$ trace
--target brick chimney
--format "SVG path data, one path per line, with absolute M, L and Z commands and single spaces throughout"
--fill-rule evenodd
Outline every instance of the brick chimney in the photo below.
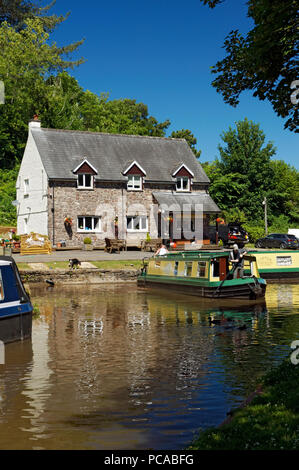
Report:
M 39 117 L 36 113 L 31 121 L 29 121 L 29 127 L 30 129 L 35 128 L 41 128 L 41 120 L 40 122 Z

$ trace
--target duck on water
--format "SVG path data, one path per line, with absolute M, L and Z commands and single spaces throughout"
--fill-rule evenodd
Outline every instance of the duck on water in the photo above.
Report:
M 265 297 L 266 285 L 266 281 L 260 277 L 255 256 L 244 254 L 242 258 L 242 270 L 238 269 L 237 276 L 235 269 L 239 267 L 238 263 L 232 263 L 230 256 L 230 252 L 224 251 L 181 251 L 167 253 L 162 256 L 156 256 L 150 259 L 144 260 L 144 265 L 141 273 L 138 279 L 138 286 L 157 286 L 170 288 L 193 295 L 215 299 L 219 298 L 251 300 L 263 299 Z M 246 273 L 245 277 L 243 267 Z
M 7 343 L 25 339 L 31 337 L 32 327 L 32 314 L 33 308 L 28 294 L 25 289 L 15 262 L 13 258 L 2 256 L 0 258 L 0 341 L 3 343 Z

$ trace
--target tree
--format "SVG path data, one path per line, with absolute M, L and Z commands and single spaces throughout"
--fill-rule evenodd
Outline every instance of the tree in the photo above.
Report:
M 225 102 L 237 107 L 241 93 L 246 90 L 253 90 L 253 96 L 263 100 L 267 99 L 278 116 L 286 118 L 285 127 L 294 132 L 299 132 L 298 125 L 299 120 L 298 113 L 298 106 L 293 104 L 291 100 L 291 84 L 299 78 L 298 55 L 298 0 L 248 0 L 248 17 L 254 21 L 254 28 L 245 36 L 241 35 L 238 30 L 231 31 L 225 40 L 224 46 L 226 50 L 227 56 L 212 68 L 212 72 L 218 75 L 212 84 L 223 97 Z M 213 9 L 222 0 L 201 0 L 204 4 L 208 4 Z
M 236 207 L 245 213 L 248 217 L 256 220 L 263 217 L 262 201 L 264 196 L 267 196 L 274 186 L 274 173 L 271 164 L 271 158 L 275 153 L 275 149 L 272 142 L 265 144 L 265 135 L 258 125 L 247 119 L 236 123 L 236 130 L 230 127 L 228 131 L 224 132 L 221 136 L 224 145 L 219 145 L 220 160 L 216 160 L 207 173 L 212 183 L 210 189 L 211 194 L 222 210 L 229 210 Z
M 165 136 L 165 132 L 170 124 L 169 120 L 159 123 L 157 119 L 149 115 L 148 108 L 144 103 L 136 103 L 136 100 L 128 99 L 113 100 L 109 101 L 107 93 L 98 96 L 88 91 L 83 96 L 80 110 L 83 121 L 84 129 L 93 131 L 123 134 L 142 135 L 156 136 L 161 137 Z
M 34 1 L 28 0 L 0 0 L 0 27 L 3 23 L 7 23 L 11 26 L 18 32 L 27 29 L 27 20 L 38 20 L 44 31 L 47 33 L 53 32 L 56 27 L 62 23 L 69 17 L 70 13 L 68 13 L 64 16 L 62 15 L 58 16 L 54 14 L 49 16 L 49 12 L 56 2 L 56 0 L 54 0 L 48 5 L 44 7 L 40 6 L 40 2 L 38 0 Z M 56 49 L 61 56 L 68 56 L 76 50 L 83 44 L 84 40 L 81 40 L 71 44 Z M 68 67 L 72 67 L 79 65 L 85 60 L 80 59 L 76 61 L 68 61 Z
M 197 140 L 194 136 L 189 129 L 181 129 L 183 130 L 173 131 L 171 135 L 172 138 L 185 139 L 192 150 L 196 157 L 197 158 L 199 158 L 201 154 L 201 150 L 197 150 L 196 148 Z
M 292 166 L 281 160 L 271 160 L 271 166 L 274 176 L 274 180 L 273 189 L 269 193 L 268 198 L 272 213 L 275 218 L 279 217 L 283 215 L 292 223 L 299 222 L 299 172 Z
M 16 221 L 16 208 L 12 205 L 12 201 L 16 200 L 16 181 L 18 173 L 19 167 L 17 165 L 14 169 L 10 170 L 4 170 L 0 168 L 0 218 L 1 224 L 6 226 L 10 225 L 14 225 Z
M 17 31 L 7 23 L 2 23 L 0 30 L 0 46 L 1 50 L 0 63 L 0 79 L 5 83 L 5 106 L 0 106 L 0 166 L 5 168 L 14 166 L 15 162 L 21 158 L 27 136 L 28 121 L 40 110 L 45 96 L 49 95 L 47 80 L 51 74 L 56 74 L 68 68 L 71 64 L 64 59 L 59 48 L 55 44 L 49 45 L 49 33 L 45 32 L 42 22 L 38 19 L 28 20 L 24 29 Z

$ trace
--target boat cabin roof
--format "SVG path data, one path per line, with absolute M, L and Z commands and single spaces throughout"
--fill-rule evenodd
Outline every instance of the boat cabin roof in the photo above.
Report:
M 12 257 L 4 256 L 0 256 L 0 266 L 5 266 L 15 263 L 14 259 Z
M 209 261 L 216 258 L 228 258 L 230 254 L 231 250 L 225 251 L 211 251 L 187 250 L 185 251 L 181 251 L 169 252 L 168 254 L 156 257 L 157 259 L 180 260 L 197 260 L 201 259 L 202 260 Z M 249 259 L 256 260 L 255 256 L 246 254 L 244 258 Z

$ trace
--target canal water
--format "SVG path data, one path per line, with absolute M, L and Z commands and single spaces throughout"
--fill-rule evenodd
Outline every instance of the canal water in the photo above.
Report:
M 220 304 L 166 291 L 146 291 L 133 284 L 90 287 L 81 286 L 49 288 L 42 286 L 31 288 L 32 301 L 39 307 L 40 313 L 33 323 L 32 341 L 7 345 L 5 365 L 0 365 L 0 449 L 130 449 L 175 450 L 182 449 L 190 443 L 196 431 L 222 422 L 231 408 L 236 406 L 253 390 L 262 374 L 270 367 L 290 355 L 290 344 L 299 337 L 299 285 L 285 284 L 269 284 L 265 303 L 247 307 L 236 303 Z

